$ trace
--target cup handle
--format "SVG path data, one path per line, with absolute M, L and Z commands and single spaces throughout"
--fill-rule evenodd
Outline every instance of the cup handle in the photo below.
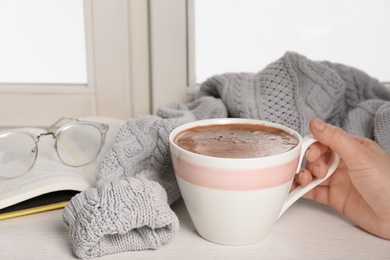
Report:
M 332 151 L 331 157 L 328 163 L 328 172 L 324 178 L 314 178 L 312 182 L 305 186 L 299 186 L 291 192 L 288 195 L 280 213 L 277 219 L 279 219 L 282 214 L 295 202 L 306 193 L 324 181 L 332 175 L 338 166 L 340 161 L 340 157 L 336 153 Z M 318 141 L 313 135 L 309 135 L 304 137 L 302 143 L 300 159 L 298 164 L 297 173 L 298 173 L 301 167 L 302 161 L 305 155 L 307 149 L 314 143 Z

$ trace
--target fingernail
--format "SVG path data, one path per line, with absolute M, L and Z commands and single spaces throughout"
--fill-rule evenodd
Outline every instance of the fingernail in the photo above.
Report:
M 312 119 L 311 123 L 312 127 L 320 131 L 324 130 L 324 129 L 326 125 L 327 124 L 323 121 L 317 118 L 313 118 L 315 119 Z

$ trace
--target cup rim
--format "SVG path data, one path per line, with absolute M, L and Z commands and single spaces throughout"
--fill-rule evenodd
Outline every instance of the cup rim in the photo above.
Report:
M 288 127 L 281 124 L 275 123 L 269 121 L 257 119 L 239 118 L 215 118 L 211 119 L 203 119 L 186 123 L 179 126 L 175 128 L 170 132 L 169 137 L 169 144 L 182 153 L 189 154 L 196 157 L 204 159 L 217 160 L 224 161 L 243 161 L 264 160 L 268 159 L 282 156 L 298 152 L 295 150 L 300 150 L 303 138 L 298 132 Z M 174 139 L 176 135 L 185 130 L 194 127 L 207 125 L 226 124 L 230 124 L 233 123 L 242 123 L 257 124 L 269 126 L 281 129 L 292 135 L 298 139 L 298 145 L 292 149 L 288 151 L 281 153 L 262 157 L 246 158 L 231 158 L 215 157 L 207 155 L 200 154 L 189 151 L 181 147 L 174 142 Z

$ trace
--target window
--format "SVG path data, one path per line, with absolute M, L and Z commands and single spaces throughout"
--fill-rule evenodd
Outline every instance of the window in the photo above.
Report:
M 33 1 L 23 0 L 0 0 L 0 8 L 2 13 L 10 11 L 14 13 L 8 17 L 7 23 L 2 24 L 6 16 L 0 16 L 0 34 L 4 37 L 12 36 L 12 40 L 6 38 L 7 44 L 15 44 L 19 48 L 26 48 L 17 41 L 29 41 L 31 48 L 36 36 L 45 42 L 60 36 L 59 41 L 66 40 L 60 37 L 72 37 L 70 44 L 77 45 L 75 52 L 80 54 L 66 62 L 78 72 L 74 74 L 69 67 L 58 67 L 59 74 L 53 71 L 47 72 L 51 66 L 44 68 L 43 78 L 38 72 L 28 75 L 29 68 L 42 61 L 40 54 L 38 59 L 31 50 L 25 52 L 31 56 L 30 60 L 35 59 L 24 72 L 18 71 L 15 78 L 12 73 L 2 74 L 0 64 L 0 127 L 33 126 L 45 126 L 62 116 L 67 115 L 78 117 L 98 115 L 126 119 L 138 113 L 148 113 L 150 109 L 148 78 L 148 54 L 144 46 L 148 46 L 147 19 L 147 1 L 127 0 L 101 0 L 97 1 L 89 0 L 39 0 Z M 45 33 L 43 27 L 28 38 L 25 31 L 20 35 L 12 35 L 17 30 L 10 30 L 11 26 L 17 26 L 18 19 L 29 18 L 29 12 L 34 12 L 36 20 L 42 20 L 39 26 L 55 27 L 54 30 L 73 31 L 77 37 L 53 33 Z M 0 59 L 6 57 L 15 63 L 18 53 L 8 56 L 8 47 L 1 43 Z M 56 61 L 61 63 L 71 55 L 59 56 L 57 52 L 65 49 L 54 50 L 49 56 L 55 56 L 49 63 Z M 57 11 L 62 9 L 67 12 L 74 12 L 71 17 L 62 17 L 64 22 L 54 23 L 57 18 L 61 18 Z M 24 26 L 38 25 L 38 21 L 30 22 L 24 23 Z M 53 24 L 47 22 L 53 18 Z M 78 24 L 73 24 L 74 20 L 78 20 Z M 141 32 L 136 28 L 143 28 Z M 26 49 L 21 49 L 20 54 Z M 22 65 L 17 67 L 22 70 Z M 136 101 L 133 94 L 137 96 Z M 133 79 L 132 74 L 136 75 Z
M 386 0 L 371 1 L 367 0 L 320 0 L 316 1 L 308 0 L 267 0 L 263 1 L 253 0 L 210 0 L 208 1 L 194 1 L 195 25 L 195 60 L 196 82 L 200 83 L 212 75 L 228 72 L 257 72 L 273 61 L 279 58 L 287 51 L 293 51 L 304 55 L 313 60 L 326 60 L 353 66 L 364 71 L 383 82 L 390 82 L 390 14 L 390 2 Z
M 185 102 L 194 97 L 200 84 L 207 78 L 216 74 L 231 72 L 257 72 L 283 55 L 285 51 L 294 51 L 302 54 L 313 60 L 326 60 L 355 67 L 364 71 L 383 82 L 390 87 L 390 34 L 390 16 L 387 12 L 390 7 L 389 1 L 351 0 L 340 1 L 334 0 L 299 0 L 295 1 L 283 0 L 248 0 L 244 1 L 236 0 L 170 0 L 164 1 L 150 0 L 151 81 L 152 95 L 158 98 L 152 98 L 153 112 L 163 103 L 174 101 Z
M 87 63 L 83 1 L 79 0 L 2 0 L 0 4 L 0 82 L 18 84 L 22 83 L 45 84 L 57 83 L 68 84 L 87 84 Z
M 385 0 L 370 1 L 302 0 L 293 1 L 285 0 L 244 1 L 234 0 L 165 0 L 115 0 L 67 0 L 65 4 L 83 3 L 82 7 L 84 28 L 79 29 L 84 32 L 84 50 L 86 58 L 79 63 L 81 67 L 76 71 L 83 72 L 72 80 L 37 79 L 19 80 L 2 78 L 0 68 L 0 128 L 24 125 L 35 126 L 44 126 L 64 115 L 79 117 L 93 115 L 114 117 L 126 119 L 135 115 L 153 113 L 163 104 L 169 102 L 187 102 L 196 94 L 197 85 L 209 77 L 220 73 L 249 71 L 255 73 L 283 55 L 286 50 L 299 52 L 311 59 L 338 62 L 357 67 L 382 81 L 390 81 L 388 72 L 390 67 L 390 37 L 387 33 L 390 28 L 390 16 L 384 11 L 389 10 L 389 2 Z M 6 2 L 17 2 L 22 0 L 0 0 L 1 9 Z M 49 0 L 47 7 L 65 0 Z M 7 24 L 2 23 L 1 16 L 0 35 Z M 0 49 L 0 56 L 6 55 Z M 295 12 L 294 18 L 288 15 Z

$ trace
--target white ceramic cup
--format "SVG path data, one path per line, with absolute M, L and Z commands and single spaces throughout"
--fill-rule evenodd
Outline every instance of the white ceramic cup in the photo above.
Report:
M 285 210 L 307 192 L 328 178 L 336 169 L 340 159 L 338 155 L 333 153 L 328 164 L 328 173 L 324 179 L 315 179 L 308 185 L 304 187 L 300 186 L 289 193 L 295 175 L 300 169 L 302 160 L 308 147 L 318 140 L 310 135 L 303 138 L 295 131 L 282 125 L 253 119 L 226 118 L 224 119 L 212 119 L 196 121 L 182 125 L 173 130 L 169 137 L 170 147 L 173 164 L 179 187 L 187 209 L 198 233 L 205 239 L 215 243 L 226 245 L 244 245 L 259 242 L 267 236 L 275 223 Z M 184 130 L 198 126 L 216 124 L 230 124 L 232 123 L 262 124 L 285 130 L 299 140 L 298 145 L 291 150 L 280 154 L 258 158 L 221 158 L 197 154 L 186 150 L 178 146 L 174 141 L 176 135 Z

